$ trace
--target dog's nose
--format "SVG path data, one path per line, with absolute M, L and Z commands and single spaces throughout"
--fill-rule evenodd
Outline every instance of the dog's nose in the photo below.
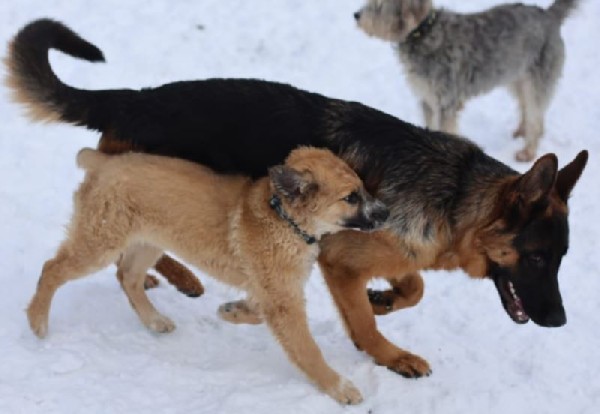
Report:
M 360 18 L 360 14 L 361 15 L 360 11 L 358 11 L 354 13 L 354 17 L 356 21 L 357 19 L 357 22 Z
M 551 312 L 545 317 L 544 321 L 543 326 L 548 327 L 558 327 L 562 326 L 566 324 L 566 315 L 563 309 L 558 309 L 552 312 Z

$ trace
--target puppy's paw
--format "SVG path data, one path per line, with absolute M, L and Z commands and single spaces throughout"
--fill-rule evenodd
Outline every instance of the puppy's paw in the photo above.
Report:
M 48 330 L 48 314 L 39 310 L 36 302 L 33 300 L 27 309 L 27 316 L 29 323 L 30 327 L 35 335 L 41 339 L 42 338 L 46 337 Z
M 173 331 L 176 327 L 175 323 L 168 318 L 162 315 L 158 314 L 153 316 L 147 325 L 148 328 L 157 333 L 168 333 Z
M 524 148 L 516 153 L 515 157 L 517 161 L 522 162 L 529 162 L 533 160 L 535 156 L 535 152 L 530 149 L 526 148 Z
M 418 378 L 430 375 L 432 371 L 427 361 L 416 355 L 406 352 L 395 359 L 392 364 L 388 365 L 389 369 L 401 375 L 406 378 Z
M 218 309 L 217 313 L 220 318 L 228 322 L 236 324 L 260 324 L 263 322 L 261 317 L 254 310 L 253 311 L 243 299 L 238 301 L 230 302 L 221 305 Z
M 29 321 L 29 323 L 31 328 L 33 332 L 38 338 L 42 339 L 46 337 L 48 329 L 48 325 L 47 320 L 42 320 L 42 318 L 33 318 L 33 320 L 30 316 Z
M 337 401 L 342 404 L 349 405 L 360 404 L 363 400 L 362 396 L 359 390 L 349 381 L 345 379 L 340 379 L 338 385 L 329 389 L 325 390 L 325 392 Z

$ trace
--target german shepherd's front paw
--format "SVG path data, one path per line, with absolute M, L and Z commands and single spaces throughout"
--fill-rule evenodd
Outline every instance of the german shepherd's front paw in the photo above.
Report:
M 359 390 L 349 381 L 344 379 L 340 379 L 339 383 L 334 387 L 329 388 L 324 390 L 325 392 L 340 403 L 347 405 L 352 405 L 361 403 L 363 400 L 362 396 Z
M 406 352 L 401 355 L 392 362 L 388 367 L 391 370 L 401 375 L 406 378 L 418 378 L 430 375 L 432 371 L 427 361 L 416 355 Z
M 372 307 L 374 315 L 385 315 L 395 311 L 394 304 L 397 294 L 393 289 L 383 290 L 377 290 L 367 289 L 367 294 Z
M 368 289 L 367 294 L 375 315 L 385 315 L 394 311 L 414 306 L 422 299 L 424 291 L 424 283 L 419 273 L 412 273 L 403 277 L 399 280 L 391 280 L 389 281 L 393 288 L 381 291 Z

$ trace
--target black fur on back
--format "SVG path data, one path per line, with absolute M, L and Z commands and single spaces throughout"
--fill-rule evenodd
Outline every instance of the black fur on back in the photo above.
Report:
M 284 84 L 250 79 L 217 79 L 177 82 L 138 91 L 128 90 L 85 91 L 66 86 L 55 76 L 48 62 L 48 48 L 54 48 L 78 57 L 93 61 L 103 60 L 102 53 L 62 24 L 51 20 L 39 20 L 29 24 L 15 37 L 9 58 L 9 76 L 17 76 L 24 80 L 16 88 L 26 88 L 38 98 L 37 105 L 50 105 L 61 114 L 61 119 L 107 133 L 114 139 L 127 142 L 141 151 L 183 158 L 206 165 L 220 172 L 245 174 L 257 177 L 265 175 L 269 167 L 282 162 L 291 150 L 301 145 L 329 148 L 343 158 L 358 172 L 370 191 L 392 207 L 392 221 L 400 232 L 412 231 L 430 237 L 428 221 L 437 217 L 451 218 L 463 195 L 488 180 L 516 173 L 501 163 L 487 156 L 474 144 L 462 138 L 423 129 L 361 104 L 329 98 Z

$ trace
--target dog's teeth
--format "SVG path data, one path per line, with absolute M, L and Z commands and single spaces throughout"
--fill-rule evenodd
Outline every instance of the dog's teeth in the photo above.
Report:
M 516 292 L 514 286 L 511 282 L 508 282 L 509 288 L 510 291 L 514 298 L 515 297 L 516 299 L 517 295 L 516 297 Z

